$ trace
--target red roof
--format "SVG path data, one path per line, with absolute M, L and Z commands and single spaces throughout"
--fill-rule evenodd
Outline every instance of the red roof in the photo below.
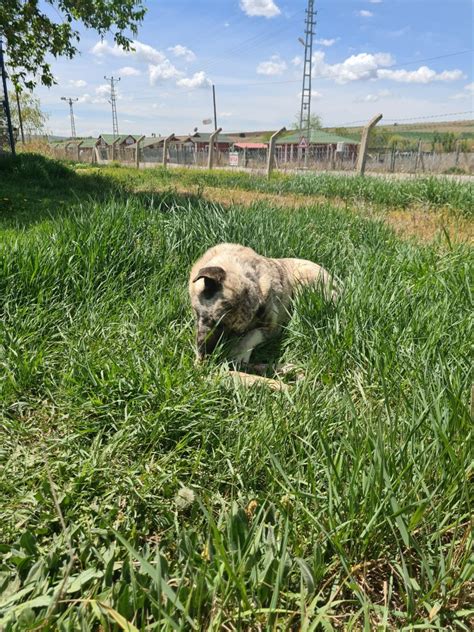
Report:
M 267 148 L 267 144 L 263 143 L 241 142 L 233 144 L 235 147 L 243 149 L 265 149 Z

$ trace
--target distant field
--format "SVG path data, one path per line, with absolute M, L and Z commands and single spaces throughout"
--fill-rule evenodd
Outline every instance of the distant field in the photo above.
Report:
M 29 630 L 354 630 L 472 630 L 472 421 L 471 417 L 473 248 L 444 239 L 425 244 L 400 238 L 380 220 L 362 216 L 353 210 L 365 199 L 389 212 L 396 204 L 423 202 L 427 216 L 443 207 L 469 221 L 465 188 L 443 181 L 421 181 L 417 185 L 303 178 L 247 179 L 221 173 L 138 171 L 130 169 L 78 170 L 39 157 L 23 156 L 0 164 L 0 434 L 0 593 L 0 629 L 10 632 Z M 300 256 L 318 261 L 343 279 L 345 291 L 338 305 L 327 305 L 315 290 L 299 296 L 292 321 L 281 340 L 258 351 L 260 360 L 292 362 L 305 377 L 287 376 L 288 393 L 235 387 L 216 358 L 198 367 L 194 363 L 192 318 L 185 291 L 190 264 L 209 246 L 222 241 L 240 241 L 269 256 Z M 309 204 L 288 208 L 260 198 L 250 205 L 208 202 L 201 189 L 211 183 L 225 192 L 232 186 L 252 193 L 301 194 Z M 172 185 L 187 176 L 196 194 L 182 195 Z
M 402 123 L 397 125 L 384 125 L 383 120 L 376 129 L 383 129 L 391 134 L 431 141 L 435 132 L 442 133 L 453 133 L 465 139 L 474 139 L 474 120 L 467 120 L 463 121 L 419 123 L 407 124 Z M 362 132 L 362 127 L 351 127 L 346 129 L 350 136 L 360 140 Z M 334 131 L 335 127 L 330 129 Z

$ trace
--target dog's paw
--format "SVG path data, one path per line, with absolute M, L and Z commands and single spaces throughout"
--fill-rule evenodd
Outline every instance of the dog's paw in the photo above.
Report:
M 296 380 L 299 381 L 305 378 L 305 372 L 301 368 L 296 365 L 292 363 L 281 364 L 277 365 L 275 369 L 275 373 L 280 376 L 293 375 Z

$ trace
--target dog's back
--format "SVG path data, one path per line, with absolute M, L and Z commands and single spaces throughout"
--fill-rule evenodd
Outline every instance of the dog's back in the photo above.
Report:
M 316 287 L 320 287 L 326 298 L 334 300 L 339 296 L 340 290 L 340 283 L 337 282 L 334 276 L 329 273 L 325 268 L 308 260 L 293 258 L 284 258 L 282 259 L 277 259 L 287 270 L 291 285 L 294 293 L 299 286 L 306 286 L 313 285 Z

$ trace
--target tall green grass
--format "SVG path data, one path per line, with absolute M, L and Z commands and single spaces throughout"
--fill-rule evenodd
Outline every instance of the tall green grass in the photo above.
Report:
M 214 187 L 233 188 L 275 194 L 292 194 L 308 196 L 320 196 L 332 199 L 341 199 L 354 203 L 365 201 L 385 207 L 398 207 L 405 208 L 411 205 L 424 205 L 427 209 L 445 207 L 471 218 L 474 213 L 474 190 L 471 182 L 459 182 L 448 178 L 424 177 L 405 179 L 393 179 L 370 176 L 366 177 L 335 175 L 324 173 L 314 174 L 308 173 L 287 175 L 275 172 L 270 180 L 261 175 L 249 173 L 218 170 L 211 172 L 193 169 L 149 169 L 138 172 L 130 169 L 114 169 L 103 168 L 100 172 L 109 173 L 118 181 L 151 188 L 158 183 L 165 184 L 195 185 L 199 187 Z
M 471 606 L 467 590 L 472 576 L 471 544 L 472 422 L 468 414 L 471 379 L 473 251 L 464 245 L 441 249 L 399 241 L 385 226 L 324 205 L 289 213 L 262 203 L 251 208 L 223 208 L 197 200 L 132 195 L 76 205 L 66 213 L 4 233 L 0 243 L 0 398 L 1 402 L 0 625 L 3 629 L 107 630 L 272 629 L 470 629 Z M 260 350 L 260 357 L 296 363 L 306 375 L 286 393 L 237 389 L 214 358 L 200 368 L 194 365 L 192 320 L 186 297 L 186 279 L 191 264 L 206 248 L 221 241 L 241 242 L 269 256 L 302 256 L 325 265 L 344 280 L 345 292 L 337 306 L 328 306 L 310 290 L 298 299 L 294 316 L 279 346 Z

